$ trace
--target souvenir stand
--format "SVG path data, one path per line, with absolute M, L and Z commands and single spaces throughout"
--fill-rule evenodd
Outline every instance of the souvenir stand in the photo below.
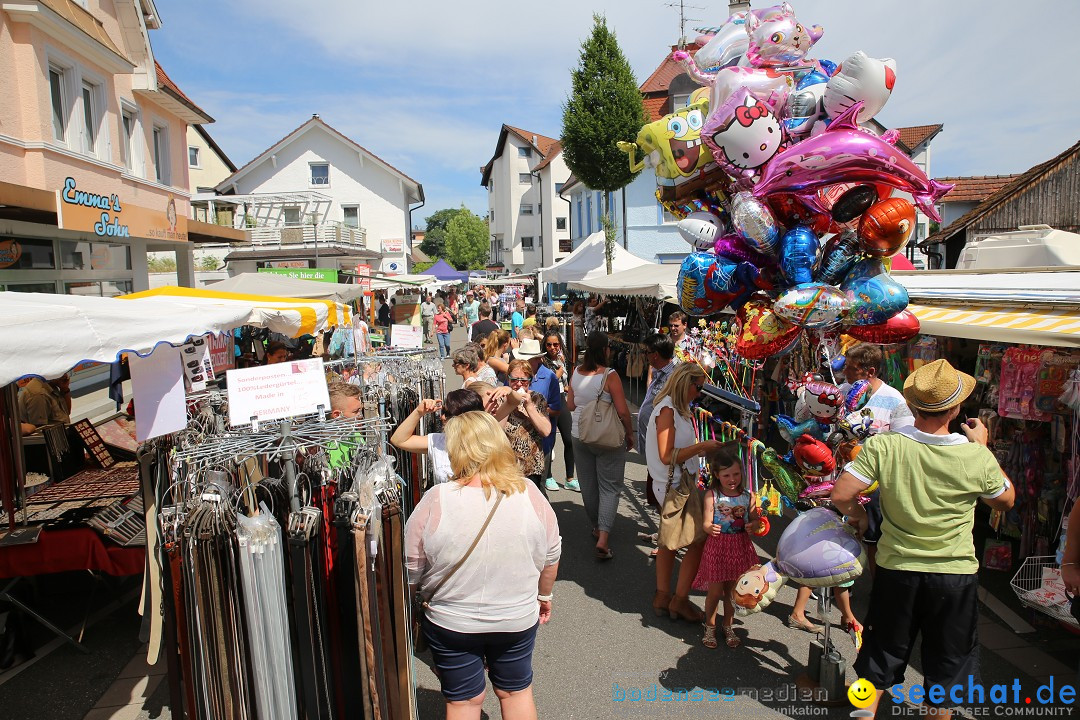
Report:
M 911 311 L 920 319 L 922 335 L 893 352 L 894 383 L 925 362 L 943 358 L 977 379 L 976 389 L 963 407 L 964 415 L 981 419 L 988 427 L 992 449 L 1016 488 L 1016 505 L 1007 513 L 979 511 L 977 527 L 983 574 L 1016 573 L 1011 586 L 1022 604 L 1075 628 L 1058 570 L 1064 543 L 1067 515 L 1080 493 L 1080 394 L 1080 271 L 1072 268 L 1002 272 L 949 271 L 896 274 L 912 298 Z

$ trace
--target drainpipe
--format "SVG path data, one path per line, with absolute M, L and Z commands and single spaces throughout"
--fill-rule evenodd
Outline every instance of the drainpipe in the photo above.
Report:
M 415 208 L 410 206 L 408 214 L 406 240 L 411 253 L 412 237 L 412 229 L 413 225 L 412 218 L 412 213 L 425 205 L 426 201 L 421 186 L 420 191 L 420 202 Z M 409 269 L 408 262 L 408 253 L 407 255 L 405 265 L 406 273 Z M 381 254 L 381 247 L 380 249 L 380 256 Z
M 539 250 L 541 254 L 541 259 L 538 269 L 547 266 L 543 256 L 544 242 L 544 231 L 543 202 L 544 198 L 542 177 L 540 172 L 531 170 L 530 174 L 537 179 L 538 183 L 540 200 L 540 221 Z M 539 280 L 540 278 L 538 272 L 537 283 L 537 289 L 538 293 L 537 302 L 538 306 L 541 298 L 540 293 L 541 289 Z
M 622 210 L 622 224 L 624 245 L 624 249 L 628 250 L 628 235 L 627 220 L 626 199 L 625 186 L 621 188 Z

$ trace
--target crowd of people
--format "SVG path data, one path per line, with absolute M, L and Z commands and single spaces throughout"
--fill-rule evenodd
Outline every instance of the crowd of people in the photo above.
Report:
M 430 456 L 436 485 L 419 504 L 407 527 L 409 579 L 422 591 L 434 589 L 423 624 L 452 718 L 479 717 L 485 666 L 506 717 L 536 717 L 531 692 L 531 652 L 537 628 L 552 616 L 551 593 L 561 551 L 558 526 L 547 497 L 563 488 L 580 491 L 598 562 L 614 559 L 611 540 L 625 479 L 627 453 L 635 450 L 646 458 L 648 499 L 660 512 L 655 562 L 656 588 L 652 605 L 656 614 L 701 625 L 704 646 L 738 648 L 733 587 L 742 573 L 760 563 L 752 538 L 768 527 L 759 498 L 747 488 L 742 460 L 729 444 L 699 437 L 692 410 L 709 378 L 700 364 L 683 361 L 694 350 L 685 315 L 672 313 L 668 333 L 650 333 L 643 342 L 649 370 L 636 424 L 619 374 L 613 367 L 609 338 L 594 322 L 601 299 L 571 306 L 579 353 L 569 353 L 557 319 L 540 325 L 533 308 L 519 301 L 506 331 L 498 323 L 487 292 L 469 292 L 456 310 L 467 329 L 468 343 L 447 354 L 463 385 L 440 402 L 424 401 L 390 438 L 396 448 Z M 986 445 L 986 430 L 978 420 L 964 420 L 958 433 L 949 431 L 974 381 L 944 361 L 928 364 L 908 377 L 903 393 L 882 382 L 882 348 L 863 343 L 847 352 L 846 382 L 869 381 L 871 395 L 867 405 L 876 430 L 854 462 L 838 470 L 831 501 L 851 521 L 870 550 L 873 588 L 865 629 L 854 615 L 847 586 L 832 589 L 844 629 L 866 634 L 855 670 L 880 689 L 902 681 L 914 639 L 921 634 L 926 681 L 946 685 L 973 672 L 977 658 L 976 560 L 972 532 L 976 502 L 1003 510 L 1013 503 L 1013 489 Z M 812 589 L 800 587 L 787 623 L 811 633 L 822 629 L 805 615 Z M 441 412 L 445 431 L 418 436 L 419 418 Z M 556 437 L 561 435 L 565 477 L 551 477 Z M 510 529 L 521 543 L 505 543 L 497 528 Z M 706 592 L 703 611 L 689 597 L 694 590 Z M 874 482 L 878 488 L 866 506 L 859 499 Z M 677 511 L 689 502 L 701 506 L 696 514 Z M 698 475 L 705 477 L 706 491 L 698 490 Z M 445 513 L 453 513 L 453 525 L 442 522 Z M 491 567 L 506 575 L 493 580 Z

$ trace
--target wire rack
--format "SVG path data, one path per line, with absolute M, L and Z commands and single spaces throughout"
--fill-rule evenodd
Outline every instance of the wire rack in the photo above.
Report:
M 1024 562 L 1011 581 L 1011 587 L 1023 605 L 1076 628 L 1080 628 L 1080 623 L 1071 615 L 1069 602 L 1062 591 L 1060 596 L 1063 600 L 1056 602 L 1050 598 L 1044 580 L 1044 570 L 1057 568 L 1056 558 L 1052 556 L 1030 556 Z

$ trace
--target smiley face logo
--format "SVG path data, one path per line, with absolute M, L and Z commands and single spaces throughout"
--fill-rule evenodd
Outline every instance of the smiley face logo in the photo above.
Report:
M 857 708 L 864 709 L 872 705 L 876 697 L 876 688 L 869 681 L 860 678 L 850 685 L 848 689 L 848 697 L 851 704 Z

